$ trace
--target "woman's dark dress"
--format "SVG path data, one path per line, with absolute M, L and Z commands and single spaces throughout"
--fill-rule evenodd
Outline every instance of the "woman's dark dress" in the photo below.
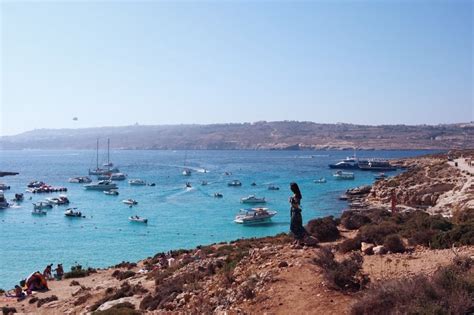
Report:
M 294 196 L 290 198 L 291 208 L 291 215 L 290 230 L 294 235 L 295 239 L 299 240 L 303 239 L 306 233 L 306 231 L 303 226 L 302 222 L 302 218 L 300 204 L 300 200 L 295 196 Z

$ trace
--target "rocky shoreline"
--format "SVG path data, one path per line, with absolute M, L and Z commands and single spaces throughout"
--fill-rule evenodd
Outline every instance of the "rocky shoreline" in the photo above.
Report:
M 410 277 L 430 277 L 438 271 L 463 257 L 474 258 L 474 237 L 470 234 L 474 225 L 473 188 L 474 169 L 466 169 L 474 155 L 474 151 L 463 150 L 445 154 L 395 161 L 408 169 L 404 173 L 389 179 L 377 181 L 374 185 L 356 188 L 346 192 L 352 208 L 340 220 L 330 217 L 311 220 L 306 229 L 320 241 L 318 245 L 294 245 L 291 237 L 285 234 L 257 239 L 247 239 L 158 254 L 136 263 L 124 263 L 104 269 L 82 271 L 71 274 L 74 278 L 49 282 L 49 291 L 36 293 L 22 301 L 4 297 L 0 298 L 0 306 L 4 313 L 67 314 L 140 314 L 149 312 L 185 314 L 248 314 L 331 313 L 346 314 L 355 313 L 357 301 L 372 287 L 388 281 Z M 397 197 L 396 213 L 390 213 L 392 191 Z M 454 243 L 450 233 L 455 230 L 454 234 L 462 239 Z M 444 215 L 428 216 L 425 212 Z
M 445 153 L 392 161 L 392 164 L 407 170 L 396 176 L 378 180 L 372 185 L 362 186 L 347 190 L 341 198 L 349 201 L 349 209 L 364 209 L 381 208 L 391 210 L 392 194 L 395 195 L 396 210 L 400 211 L 409 210 L 422 210 L 434 214 L 440 214 L 444 216 L 451 216 L 457 212 L 474 211 L 474 165 L 469 166 L 469 160 L 474 161 L 474 150 L 456 150 Z

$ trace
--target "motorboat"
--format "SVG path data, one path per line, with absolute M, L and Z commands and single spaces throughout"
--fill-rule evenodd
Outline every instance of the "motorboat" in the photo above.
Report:
M 215 194 L 214 192 L 214 197 L 217 198 L 222 198 L 223 196 L 223 194 L 218 192 L 216 192 Z
M 126 179 L 126 175 L 122 173 L 112 173 L 110 176 L 110 180 L 119 181 L 124 180 Z
M 358 160 L 355 156 L 353 157 L 346 157 L 346 159 L 345 159 L 333 164 L 329 164 L 329 167 L 333 169 L 358 169 L 359 167 L 359 158 Z
M 191 174 L 192 174 L 190 169 L 184 169 L 182 173 L 184 177 L 185 176 L 191 176 Z
M 147 218 L 143 218 L 138 216 L 139 215 L 134 215 L 136 216 L 131 216 L 129 217 L 129 221 L 134 222 L 147 224 L 148 220 Z
M 208 182 L 206 181 L 201 181 L 201 185 L 203 186 L 208 185 Z
M 105 173 L 107 174 L 97 175 L 97 179 L 100 180 L 111 180 L 111 174 L 109 173 Z
M 229 181 L 228 186 L 234 187 L 241 186 L 242 186 L 242 183 L 238 180 L 234 180 L 230 182 Z
M 333 174 L 334 178 L 340 180 L 351 180 L 355 179 L 354 173 L 350 172 L 337 171 L 337 172 Z
M 1 183 L 0 184 L 0 190 L 4 191 L 5 190 L 9 190 L 10 188 L 11 187 L 5 184 Z
M 136 205 L 139 203 L 136 200 L 132 199 L 126 199 L 121 201 L 124 202 L 122 203 L 132 206 L 132 205 Z
M 0 190 L 0 209 L 4 209 L 9 207 L 9 204 L 6 199 L 4 195 L 3 190 Z
M 250 195 L 247 197 L 241 198 L 240 202 L 243 203 L 253 204 L 262 203 L 266 203 L 265 197 L 259 198 L 254 195 Z
M 33 208 L 34 210 L 51 209 L 53 208 L 53 205 L 46 201 L 42 201 L 34 203 L 33 204 Z
M 326 183 L 327 182 L 325 178 L 323 176 L 322 178 L 314 180 L 313 182 L 316 183 Z
M 103 191 L 104 194 L 109 195 L 119 195 L 119 192 L 117 190 L 113 189 L 109 190 L 107 190 Z
M 54 205 L 62 205 L 69 204 L 69 200 L 66 195 L 61 195 L 57 197 L 47 198 L 46 199 L 47 202 Z
M 388 177 L 387 176 L 387 175 L 383 173 L 380 173 L 374 176 L 376 180 L 382 180 Z
M 45 185 L 47 184 L 42 181 L 34 181 L 30 182 L 27 186 L 29 188 L 39 188 L 43 186 L 47 186 Z
M 111 181 L 109 180 L 102 180 L 96 183 L 93 183 L 85 185 L 84 186 L 85 189 L 88 190 L 98 190 L 102 191 L 106 190 L 117 189 L 117 185 Z
M 76 208 L 70 208 L 66 210 L 64 214 L 66 215 L 64 216 L 71 217 L 82 217 L 82 213 L 79 211 L 75 211 L 78 209 Z
M 254 181 L 253 183 L 252 181 L 251 186 L 256 186 L 257 185 Z
M 190 182 L 186 182 L 185 187 L 186 188 L 192 188 L 192 186 Z
M 279 190 L 281 189 L 277 186 L 272 184 L 273 185 L 269 185 L 268 190 L 273 190 L 274 191 Z
M 31 213 L 34 215 L 46 215 L 47 213 L 47 211 L 40 209 L 33 209 Z
M 145 181 L 140 179 L 131 179 L 130 181 L 129 179 L 129 184 L 133 186 L 143 186 L 147 185 Z
M 67 181 L 70 183 L 91 183 L 92 181 L 93 180 L 86 176 L 80 176 L 82 177 L 77 177 L 71 178 Z
M 267 208 L 252 208 L 250 209 L 241 209 L 235 218 L 234 222 L 240 224 L 248 225 L 255 224 L 260 224 L 269 222 L 273 216 L 274 216 L 278 213 Z
M 91 170 L 89 168 L 89 175 L 106 175 L 112 173 L 117 173 L 121 171 L 116 167 L 112 168 L 108 168 L 104 169 L 102 168 L 98 168 Z
M 397 170 L 397 167 L 393 166 L 392 166 L 388 160 L 380 159 L 370 159 L 363 161 L 359 161 L 358 165 L 359 169 L 363 170 L 376 171 L 393 171 Z

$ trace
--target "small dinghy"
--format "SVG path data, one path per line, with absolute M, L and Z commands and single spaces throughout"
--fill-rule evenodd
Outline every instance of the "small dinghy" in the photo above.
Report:
M 34 208 L 32 209 L 36 210 L 51 209 L 54 207 L 49 202 L 41 201 L 40 202 L 34 203 L 33 204 Z
M 337 171 L 337 172 L 333 174 L 333 176 L 335 179 L 342 180 L 354 180 L 355 178 L 354 173 L 350 172 Z
M 136 205 L 139 203 L 136 200 L 132 199 L 126 199 L 121 201 L 124 202 L 122 203 L 129 205 Z
M 208 185 L 208 182 L 206 181 L 202 181 L 201 184 L 203 186 Z
M 64 214 L 66 215 L 64 216 L 71 217 L 82 217 L 82 213 L 79 211 L 75 211 L 78 209 L 76 208 L 70 208 L 66 210 Z
M 112 195 L 116 196 L 120 194 L 119 193 L 117 190 L 110 190 L 108 191 L 103 191 L 104 194 L 108 195 Z
M 144 180 L 138 179 L 133 179 L 129 180 L 129 185 L 134 186 L 146 186 L 147 184 Z
M 268 188 L 268 190 L 272 190 L 275 191 L 281 189 L 279 187 L 274 185 L 270 185 Z
M 148 220 L 147 218 L 143 218 L 136 215 L 134 216 L 129 217 L 129 221 L 134 222 L 147 224 Z
M 252 204 L 261 203 L 266 203 L 265 197 L 259 198 L 254 195 L 250 195 L 247 197 L 241 198 L 240 202 L 243 203 L 248 203 Z
M 214 197 L 217 198 L 222 198 L 223 196 L 224 195 L 218 192 L 216 192 L 215 194 L 214 192 Z
M 315 183 L 326 183 L 326 179 L 325 178 L 321 178 L 316 180 L 312 181 Z
M 40 209 L 33 209 L 31 213 L 34 215 L 46 215 L 47 213 L 47 211 Z
M 243 185 L 242 184 L 239 180 L 234 180 L 230 182 L 229 181 L 228 186 L 234 187 L 238 187 Z

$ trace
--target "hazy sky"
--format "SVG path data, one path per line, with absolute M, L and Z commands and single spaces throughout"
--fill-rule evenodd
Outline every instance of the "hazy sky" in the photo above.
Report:
M 267 1 L 190 2 L 58 1 L 1 1 L 1 74 L 0 135 L 14 134 L 35 128 L 53 128 L 116 125 L 236 122 L 267 120 L 309 120 L 317 122 L 346 122 L 366 124 L 403 123 L 407 124 L 463 122 L 473 120 L 473 1 L 316 1 L 301 2 Z

